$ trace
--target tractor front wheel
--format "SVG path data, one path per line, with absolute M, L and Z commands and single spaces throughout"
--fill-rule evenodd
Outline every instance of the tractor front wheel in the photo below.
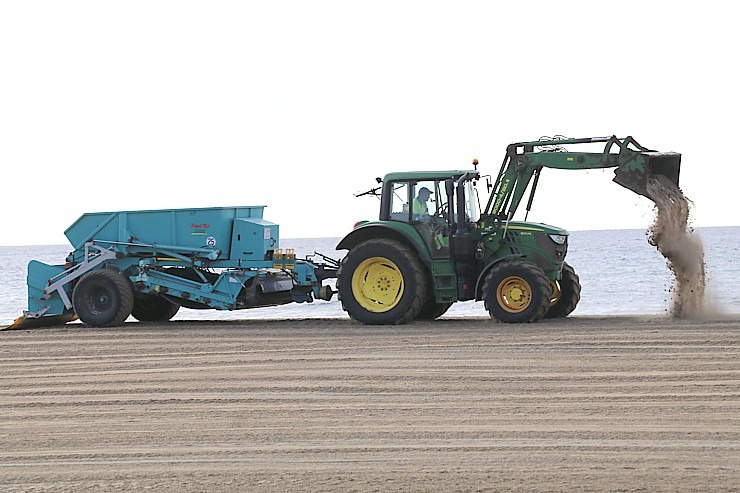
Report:
M 505 323 L 520 323 L 535 322 L 543 318 L 550 304 L 550 298 L 551 288 L 548 280 L 543 271 L 531 263 L 521 260 L 507 260 L 495 265 L 486 276 L 483 286 L 483 295 L 485 308 L 489 311 L 492 318 Z
M 131 313 L 134 302 L 134 293 L 130 281 L 117 271 L 106 269 L 101 269 L 89 272 L 83 276 L 74 288 L 72 299 L 73 307 L 79 319 L 86 324 L 97 327 L 121 325 Z
M 418 316 L 427 297 L 428 288 L 424 269 L 415 252 L 397 241 L 386 239 L 372 239 L 361 243 L 351 249 L 342 261 L 337 276 L 337 288 L 343 309 L 355 320 L 367 325 L 390 325 L 410 322 Z

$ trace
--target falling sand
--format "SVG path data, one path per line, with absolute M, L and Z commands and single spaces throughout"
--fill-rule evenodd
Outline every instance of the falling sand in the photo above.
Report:
M 656 205 L 657 212 L 655 221 L 649 230 L 649 243 L 657 248 L 660 253 L 666 258 L 668 266 L 674 275 L 672 315 L 677 318 L 697 318 L 705 314 L 704 300 L 705 288 L 705 275 L 704 250 L 702 241 L 689 230 L 688 225 L 690 202 L 673 182 L 664 175 L 655 175 L 648 178 L 647 193 Z

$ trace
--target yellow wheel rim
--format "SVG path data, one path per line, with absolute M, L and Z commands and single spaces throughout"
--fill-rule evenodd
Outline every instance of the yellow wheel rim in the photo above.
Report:
M 523 311 L 530 305 L 532 297 L 532 291 L 529 283 L 522 278 L 517 276 L 510 276 L 501 281 L 498 286 L 497 291 L 497 299 L 500 306 L 509 313 L 518 313 Z
M 558 281 L 551 281 L 550 283 L 552 291 L 551 293 L 550 300 L 550 305 L 554 304 L 558 302 L 562 294 L 559 283 Z
M 383 257 L 372 257 L 363 261 L 355 270 L 352 276 L 352 292 L 357 302 L 366 310 L 377 313 L 387 312 L 395 307 L 402 297 L 404 290 L 404 282 L 402 273 L 395 263 Z

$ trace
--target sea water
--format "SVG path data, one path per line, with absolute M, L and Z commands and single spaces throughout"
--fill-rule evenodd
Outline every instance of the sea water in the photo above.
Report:
M 670 312 L 672 301 L 673 278 L 665 260 L 655 248 L 649 244 L 646 230 L 609 230 L 605 231 L 571 231 L 567 261 L 575 268 L 582 286 L 581 301 L 572 315 L 663 315 Z M 707 284 L 705 299 L 714 313 L 740 314 L 740 227 L 718 227 L 714 228 L 699 228 L 695 232 L 704 243 Z M 0 246 L 0 327 L 9 324 L 27 308 L 26 274 L 28 261 L 35 259 L 50 264 L 61 264 L 71 249 L 68 245 L 48 246 Z M 173 320 L 230 320 L 280 318 L 348 318 L 335 294 L 332 300 L 234 311 L 196 310 L 181 308 Z M 317 252 L 339 260 L 346 252 L 334 250 L 340 238 L 314 238 L 310 239 L 281 239 L 281 248 L 292 247 L 300 259 Z M 487 317 L 482 302 L 469 301 L 454 304 L 444 317 Z

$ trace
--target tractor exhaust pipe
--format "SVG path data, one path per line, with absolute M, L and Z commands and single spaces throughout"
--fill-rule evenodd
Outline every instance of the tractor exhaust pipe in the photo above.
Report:
M 648 179 L 652 176 L 657 175 L 664 175 L 673 183 L 678 187 L 680 168 L 681 154 L 672 152 L 663 152 L 645 151 L 635 155 L 635 158 L 618 167 L 615 171 L 614 182 L 636 193 L 644 196 L 652 200 L 647 190 Z

